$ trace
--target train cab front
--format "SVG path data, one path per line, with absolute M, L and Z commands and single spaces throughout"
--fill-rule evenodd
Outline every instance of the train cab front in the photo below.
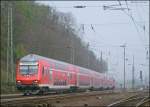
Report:
M 38 64 L 38 62 L 30 61 L 31 62 L 27 61 L 25 63 L 25 61 L 23 62 L 19 62 L 17 66 L 16 77 L 16 81 L 17 89 L 20 90 L 38 90 L 39 86 L 38 85 L 40 81 L 39 82 L 38 75 L 38 69 L 39 71 L 38 67 L 39 69 Z

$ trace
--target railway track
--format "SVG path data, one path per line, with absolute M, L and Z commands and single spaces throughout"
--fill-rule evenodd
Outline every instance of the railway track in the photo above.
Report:
M 35 96 L 39 96 L 37 94 L 27 95 L 29 96 L 22 94 L 24 93 L 20 94 L 14 94 L 2 95 L 0 96 L 2 100 L 7 99 L 9 99 L 20 98 L 32 96 L 32 97 Z M 53 93 L 49 93 L 49 95 L 55 94 Z
M 138 93 L 135 95 L 130 96 L 124 99 L 120 100 L 108 105 L 107 107 L 115 107 L 126 106 L 130 106 L 134 107 L 132 106 L 137 107 L 150 107 L 149 102 L 150 104 L 150 99 L 146 92 L 142 92 L 144 93 Z
M 116 94 L 118 93 L 119 95 L 120 91 L 115 91 L 109 90 L 111 91 L 101 91 L 87 92 L 77 93 L 61 94 L 54 95 L 38 96 L 29 96 L 14 98 L 7 98 L 1 99 L 1 107 L 21 107 L 25 105 L 27 105 L 25 106 L 31 105 L 29 106 L 34 105 L 34 106 L 35 107 L 35 105 L 48 104 L 49 101 L 58 101 L 58 102 L 62 99 L 66 99 L 78 97 L 83 97 L 84 95 L 84 97 L 88 96 L 86 97 L 91 96 L 102 95 L 107 94 L 105 95 L 110 94 Z
M 7 95 L 7 97 L 5 96 L 2 97 L 1 102 L 1 106 L 4 107 L 17 107 L 32 106 L 33 104 L 33 107 L 52 107 L 49 104 L 50 101 L 55 101 L 59 103 L 61 100 L 66 99 L 76 98 L 85 97 L 93 96 L 106 95 L 110 95 L 119 94 L 123 92 L 119 90 L 108 90 L 106 91 L 99 91 L 87 92 L 77 93 L 61 94 L 57 94 L 42 96 L 32 95 L 34 96 L 25 96 L 21 95 L 17 96 L 13 95 L 11 96 Z M 126 92 L 129 93 L 139 93 L 136 91 L 128 91 L 130 92 Z M 12 97 L 13 96 L 15 97 Z
M 148 96 L 146 97 L 138 103 L 137 102 L 136 107 L 144 107 L 145 106 L 150 107 L 150 97 Z
M 3 99 L 13 98 L 22 97 L 24 95 L 22 94 L 4 94 L 6 95 L 1 95 L 0 98 Z

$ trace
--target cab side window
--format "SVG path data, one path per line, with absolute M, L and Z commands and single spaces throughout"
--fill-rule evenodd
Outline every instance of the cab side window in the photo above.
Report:
M 69 78 L 72 79 L 72 74 L 71 72 Z
M 50 76 L 50 80 L 52 80 L 52 69 L 50 67 L 49 72 Z
M 42 68 L 42 75 L 44 75 L 44 65 Z

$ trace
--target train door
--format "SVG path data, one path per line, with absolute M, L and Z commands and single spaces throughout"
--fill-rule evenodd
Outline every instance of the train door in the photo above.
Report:
M 93 88 L 93 75 L 90 71 L 91 76 L 90 74 L 90 87 Z
M 67 81 L 68 85 L 71 85 L 72 74 L 73 68 L 70 64 L 67 69 L 68 73 L 67 71 L 67 79 L 68 77 Z
M 79 68 L 76 67 L 75 70 L 74 76 L 75 86 L 79 85 L 78 84 L 78 76 Z
M 68 85 L 73 86 L 77 85 L 76 84 L 76 68 L 73 66 L 69 66 L 68 69 L 69 73 L 68 71 Z
M 53 70 L 50 66 L 49 71 L 49 84 L 52 85 L 53 81 L 52 83 L 53 77 Z
M 41 71 L 41 84 L 46 85 L 50 84 L 49 83 L 49 68 L 50 64 L 45 61 L 41 61 L 40 65 Z
M 49 70 L 47 66 L 43 66 L 42 69 L 42 83 L 44 84 L 48 84 L 49 82 L 49 78 L 48 74 L 50 74 L 48 72 Z
M 51 62 L 50 65 L 50 75 L 49 73 L 50 79 L 50 84 L 53 85 L 54 85 L 54 74 L 55 70 L 54 72 L 55 66 L 55 64 Z
M 54 77 L 53 79 L 54 75 L 55 70 L 54 72 L 55 66 L 55 64 L 51 63 L 50 62 L 49 71 L 49 84 L 52 85 L 53 85 L 54 80 L 53 82 Z
M 43 64 L 41 72 L 42 79 L 41 80 L 42 84 L 46 83 L 45 82 L 45 68 Z

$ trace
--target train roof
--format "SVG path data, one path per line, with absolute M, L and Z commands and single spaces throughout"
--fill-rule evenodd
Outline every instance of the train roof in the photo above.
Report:
M 93 75 L 97 75 L 97 76 L 102 74 L 104 73 L 100 73 L 93 70 L 81 67 L 77 65 L 72 65 L 72 64 L 61 61 L 56 60 L 51 58 L 47 58 L 39 55 L 34 54 L 30 54 L 28 55 L 27 55 L 21 58 L 20 61 L 20 62 L 24 62 L 31 61 L 35 62 L 39 60 L 47 60 L 49 62 L 53 62 L 65 65 L 70 65 L 78 67 L 79 69 L 83 69 L 81 70 L 80 71 L 80 72 L 85 74 L 90 73 L 91 74 L 92 72 Z
M 34 54 L 30 54 L 28 55 L 27 55 L 21 58 L 20 60 L 21 62 L 32 61 L 37 62 L 35 61 L 41 60 L 45 60 L 49 62 L 53 62 L 65 65 L 66 65 L 70 64 L 62 61 L 60 61 L 50 58 L 45 57 L 38 55 Z M 70 65 L 72 65 L 71 63 Z
M 43 59 L 48 61 L 52 58 L 48 58 L 38 55 L 34 54 L 30 54 L 28 55 L 27 55 L 21 58 L 20 60 L 21 62 L 32 61 L 36 62 L 37 61 L 41 59 Z

